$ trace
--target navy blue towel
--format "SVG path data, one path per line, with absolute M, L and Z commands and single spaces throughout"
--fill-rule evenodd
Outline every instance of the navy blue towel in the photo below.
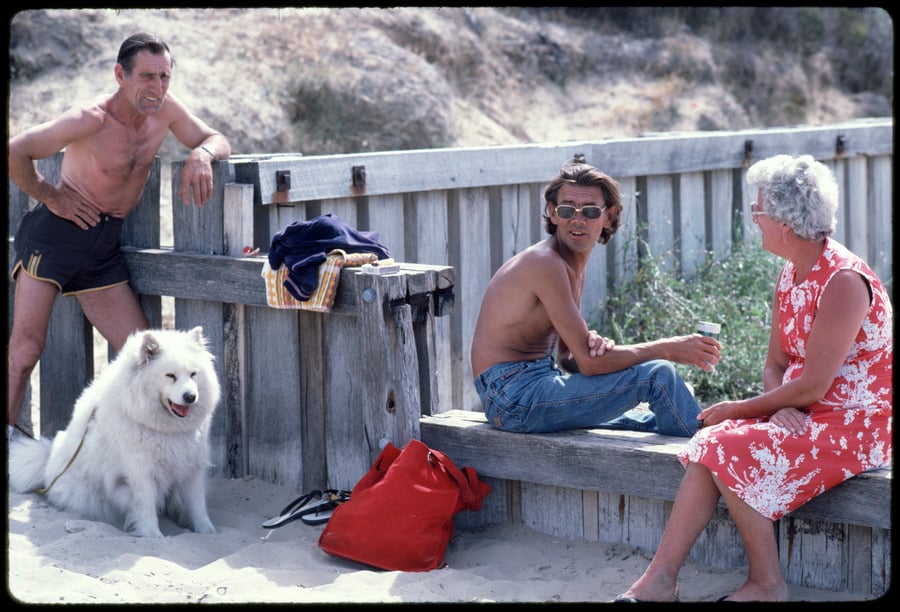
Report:
M 339 218 L 328 213 L 306 221 L 295 221 L 279 232 L 273 237 L 268 256 L 269 265 L 275 271 L 283 262 L 289 271 L 283 286 L 298 300 L 307 301 L 318 287 L 318 266 L 326 260 L 328 252 L 335 249 L 341 249 L 349 253 L 367 252 L 376 254 L 381 260 L 390 257 L 390 250 L 380 243 L 378 231 L 360 231 L 350 226 Z

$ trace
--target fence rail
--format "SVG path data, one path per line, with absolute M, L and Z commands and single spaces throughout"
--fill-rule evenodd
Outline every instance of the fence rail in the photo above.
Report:
M 818 127 L 653 135 L 628 139 L 482 148 L 447 149 L 309 157 L 294 154 L 240 155 L 215 164 L 216 191 L 211 202 L 200 209 L 182 206 L 178 193 L 181 163 L 172 164 L 173 247 L 160 248 L 160 169 L 157 163 L 141 203 L 127 221 L 123 238 L 134 280 L 151 324 L 161 324 L 161 296 L 174 298 L 176 327 L 204 326 L 220 359 L 220 374 L 228 380 L 226 350 L 252 353 L 255 363 L 251 385 L 242 396 L 226 396 L 220 413 L 237 421 L 217 424 L 223 446 L 242 448 L 242 461 L 222 460 L 218 469 L 236 477 L 247 471 L 277 481 L 308 488 L 311 471 L 296 467 L 302 459 L 274 464 L 259 456 L 277 452 L 246 415 L 262 411 L 304 414 L 304 369 L 322 355 L 299 355 L 292 341 L 309 328 L 309 317 L 339 316 L 277 311 L 264 306 L 260 261 L 240 257 L 243 245 L 256 245 L 266 251 L 275 232 L 292 222 L 330 212 L 361 230 L 376 230 L 397 261 L 453 267 L 455 275 L 453 312 L 433 320 L 435 383 L 428 405 L 409 407 L 419 415 L 477 406 L 468 355 L 481 297 L 494 271 L 509 257 L 544 237 L 541 215 L 543 187 L 565 161 L 580 156 L 618 179 L 623 190 L 624 226 L 608 246 L 596 246 L 582 303 L 585 316 L 591 319 L 613 285 L 629 280 L 645 254 L 638 248 L 640 238 L 675 271 L 689 277 L 711 252 L 724 259 L 738 242 L 753 241 L 744 173 L 751 162 L 778 153 L 808 153 L 832 167 L 843 190 L 836 238 L 866 258 L 883 279 L 892 279 L 892 119 L 871 119 Z M 42 431 L 49 433 L 66 424 L 74 399 L 93 374 L 90 329 L 74 300 L 57 300 L 41 368 L 39 405 Z M 10 234 L 33 203 L 10 182 Z M 59 175 L 60 155 L 38 163 L 50 181 Z M 301 420 L 293 420 L 298 440 L 309 434 Z M 296 444 L 291 451 L 311 459 Z M 277 329 L 283 342 L 273 343 Z

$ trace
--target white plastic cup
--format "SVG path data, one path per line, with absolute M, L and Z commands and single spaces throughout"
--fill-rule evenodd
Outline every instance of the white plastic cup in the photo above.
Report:
M 717 323 L 705 321 L 699 321 L 697 324 L 697 332 L 702 335 L 717 338 L 721 330 L 721 325 Z M 710 373 L 715 374 L 715 366 L 713 366 Z
M 697 324 L 697 332 L 702 335 L 717 338 L 721 330 L 721 325 L 717 323 L 705 321 L 699 321 Z

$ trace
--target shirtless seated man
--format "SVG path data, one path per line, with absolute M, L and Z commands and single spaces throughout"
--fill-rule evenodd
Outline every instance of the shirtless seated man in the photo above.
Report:
M 131 332 L 148 327 L 148 322 L 129 284 L 129 275 L 118 244 L 124 218 L 138 203 L 159 148 L 170 130 L 182 144 L 191 149 L 182 173 L 181 194 L 184 204 L 203 205 L 213 193 L 212 161 L 229 157 L 231 148 L 226 138 L 199 119 L 168 91 L 175 62 L 166 43 L 155 35 L 139 33 L 122 42 L 114 69 L 118 90 L 92 103 L 69 110 L 54 120 L 34 127 L 10 139 L 8 149 L 8 177 L 39 204 L 23 218 L 15 238 L 16 257 L 11 274 L 15 282 L 14 319 L 8 347 L 8 389 L 7 432 L 10 437 L 22 407 L 28 380 L 44 349 L 53 302 L 59 293 L 76 296 L 87 318 L 117 352 Z M 33 161 L 51 156 L 64 149 L 60 182 L 55 186 L 38 173 Z
M 546 432 L 593 427 L 640 430 L 690 438 L 697 429 L 700 406 L 674 368 L 673 362 L 694 365 L 708 371 L 719 361 L 721 345 L 714 338 L 693 334 L 630 345 L 618 345 L 589 328 L 580 311 L 587 263 L 595 243 L 606 245 L 618 228 L 622 206 L 618 183 L 592 165 L 576 163 L 565 166 L 545 189 L 544 225 L 549 237 L 512 257 L 495 273 L 486 290 L 473 337 L 471 361 L 475 384 L 489 422 L 498 429 L 515 432 Z M 646 401 L 650 411 L 632 410 Z

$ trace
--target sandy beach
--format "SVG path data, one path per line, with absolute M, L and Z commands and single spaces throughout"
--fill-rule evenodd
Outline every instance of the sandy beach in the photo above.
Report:
M 302 492 L 252 478 L 238 479 L 210 478 L 208 489 L 210 516 L 218 532 L 211 535 L 196 534 L 162 520 L 163 540 L 132 537 L 109 524 L 84 519 L 75 513 L 59 510 L 38 495 L 9 492 L 7 592 L 12 601 L 30 604 L 215 603 L 586 602 L 608 602 L 628 587 L 646 567 L 650 555 L 623 545 L 561 539 L 538 533 L 521 524 L 506 524 L 478 530 L 456 530 L 440 570 L 410 573 L 378 570 L 326 555 L 316 544 L 323 527 L 296 521 L 271 531 L 260 525 Z M 682 571 L 680 585 L 681 601 L 713 601 L 737 588 L 745 579 L 745 569 L 723 570 L 691 562 Z M 860 595 L 791 586 L 792 601 L 859 601 Z

